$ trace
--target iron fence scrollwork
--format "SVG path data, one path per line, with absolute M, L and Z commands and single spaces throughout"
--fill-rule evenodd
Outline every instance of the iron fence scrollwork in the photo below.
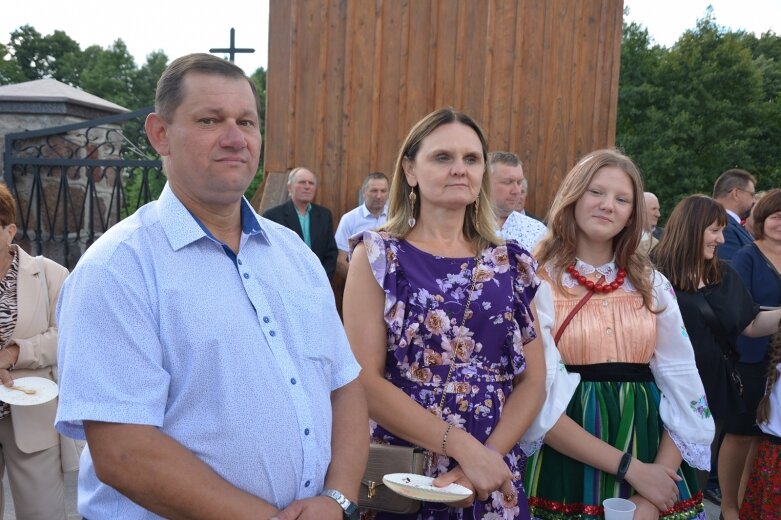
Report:
M 17 200 L 17 242 L 33 254 L 42 254 L 70 268 L 90 245 L 110 227 L 134 212 L 138 207 L 158 197 L 165 183 L 161 162 L 147 140 L 144 130 L 145 116 L 153 110 L 149 107 L 138 111 L 55 127 L 5 135 L 4 170 L 5 181 Z

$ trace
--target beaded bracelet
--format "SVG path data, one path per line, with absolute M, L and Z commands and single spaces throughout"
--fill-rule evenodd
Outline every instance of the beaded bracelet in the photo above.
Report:
M 453 424 L 449 424 L 443 436 L 442 443 L 442 453 L 446 456 L 448 456 L 446 448 L 449 433 L 451 430 L 453 426 Z

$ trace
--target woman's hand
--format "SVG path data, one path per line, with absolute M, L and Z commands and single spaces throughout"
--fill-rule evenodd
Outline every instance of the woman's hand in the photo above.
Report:
M 513 475 L 500 453 L 486 447 L 465 431 L 458 429 L 453 429 L 451 436 L 453 449 L 447 452 L 458 461 L 462 472 L 471 484 L 479 500 L 486 500 L 493 491 L 500 490 L 508 497 L 515 494 L 514 488 L 512 484 Z
M 661 512 L 649 501 L 637 493 L 628 500 L 636 504 L 636 509 L 633 516 L 633 520 L 658 520 Z
M 10 371 L 7 369 L 0 369 L 0 382 L 5 386 L 10 388 L 13 384 L 13 378 Z
M 475 495 L 475 489 L 471 482 L 466 477 L 460 465 L 458 465 L 446 473 L 439 475 L 433 482 L 434 486 L 439 487 L 445 487 L 451 483 L 455 483 L 463 486 L 473 492 L 468 498 L 452 504 L 452 507 L 461 508 L 471 507 L 474 501 Z
M 665 511 L 673 507 L 679 496 L 677 484 L 681 479 L 676 472 L 660 464 L 652 463 L 645 463 L 633 458 L 630 464 L 626 477 L 627 482 L 641 495 L 651 503 L 657 510 Z

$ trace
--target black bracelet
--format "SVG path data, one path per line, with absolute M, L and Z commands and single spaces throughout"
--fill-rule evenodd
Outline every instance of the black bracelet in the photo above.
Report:
M 618 482 L 624 482 L 627 473 L 632 459 L 631 453 L 627 452 L 623 454 L 619 464 L 617 473 L 616 474 L 616 478 Z

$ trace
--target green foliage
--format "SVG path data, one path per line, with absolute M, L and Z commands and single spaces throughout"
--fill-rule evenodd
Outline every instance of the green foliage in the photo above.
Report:
M 721 172 L 732 167 L 746 168 L 757 176 L 759 190 L 781 185 L 781 38 L 770 32 L 758 38 L 739 31 L 728 31 L 717 25 L 710 12 L 691 30 L 685 32 L 671 49 L 667 49 L 653 44 L 646 29 L 634 23 L 624 25 L 617 125 L 617 145 L 635 160 L 645 175 L 646 188 L 659 196 L 665 216 L 682 197 L 692 193 L 711 193 L 713 183 Z
M 259 102 L 259 116 L 261 133 L 265 137 L 265 124 L 266 98 L 266 71 L 263 67 L 259 67 L 249 78 L 254 82 L 258 94 Z M 263 167 L 264 148 L 262 146 L 261 151 L 260 165 L 252 182 L 245 193 L 246 197 L 251 200 L 263 180 L 264 176 L 262 167 Z M 266 145 L 264 140 L 263 145 Z

